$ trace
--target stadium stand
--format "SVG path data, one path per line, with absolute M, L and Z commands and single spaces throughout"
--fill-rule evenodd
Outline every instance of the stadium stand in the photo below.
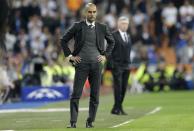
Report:
M 129 17 L 130 21 L 130 26 L 128 31 L 132 40 L 133 45 L 131 53 L 131 70 L 135 71 L 135 77 L 137 81 L 129 80 L 129 85 L 134 85 L 133 82 L 137 82 L 144 87 L 144 90 L 154 91 L 161 90 L 165 87 L 169 90 L 186 89 L 193 89 L 194 71 L 194 0 L 157 0 L 153 1 L 149 0 L 19 0 L 14 1 L 13 8 L 11 12 L 9 26 L 7 27 L 6 40 L 7 54 L 5 60 L 7 73 L 11 81 L 15 84 L 15 88 L 13 90 L 12 99 L 21 97 L 20 91 L 22 86 L 37 85 L 45 86 L 60 85 L 67 83 L 72 82 L 74 73 L 73 68 L 64 58 L 59 42 L 61 34 L 70 26 L 72 22 L 79 20 L 83 18 L 82 12 L 83 12 L 82 8 L 86 3 L 90 1 L 95 3 L 99 9 L 98 15 L 99 13 L 98 21 L 105 23 L 109 26 L 112 31 L 116 29 L 116 21 L 119 16 L 124 15 Z M 104 73 L 108 72 L 109 68 L 107 63 L 107 67 Z M 73 50 L 73 40 L 70 45 Z M 143 64 L 146 68 L 141 68 Z M 181 84 L 177 83 L 181 80 Z M 181 87 L 175 86 L 177 85 L 181 85 Z

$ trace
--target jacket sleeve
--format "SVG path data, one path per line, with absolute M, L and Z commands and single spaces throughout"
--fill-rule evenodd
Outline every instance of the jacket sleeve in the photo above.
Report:
M 65 57 L 69 56 L 71 53 L 70 48 L 69 50 L 68 44 L 69 40 L 71 40 L 73 38 L 76 31 L 76 25 L 78 24 L 75 23 L 68 29 L 67 30 L 64 34 L 60 40 L 60 43 L 64 53 Z
M 110 31 L 106 25 L 106 29 L 105 38 L 107 42 L 107 46 L 106 50 L 104 54 L 107 58 L 109 58 L 111 54 L 115 44 L 115 41 Z

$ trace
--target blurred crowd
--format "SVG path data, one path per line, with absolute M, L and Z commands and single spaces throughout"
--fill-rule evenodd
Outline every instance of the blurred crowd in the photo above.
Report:
M 83 13 L 83 8 L 86 3 L 91 2 L 97 5 L 98 11 L 98 16 L 97 20 L 108 25 L 111 31 L 115 30 L 117 26 L 117 18 L 122 15 L 128 16 L 130 20 L 130 26 L 128 31 L 132 41 L 131 62 L 132 60 L 131 68 L 136 70 L 136 76 L 142 65 L 146 65 L 144 69 L 138 75 L 137 81 L 145 86 L 149 91 L 153 85 L 159 84 L 153 79 L 154 73 L 160 72 L 157 79 L 162 79 L 163 77 L 168 80 L 175 80 L 176 73 L 181 73 L 180 77 L 184 80 L 184 87 L 193 88 L 192 82 L 194 78 L 193 74 L 194 68 L 194 0 L 15 0 L 9 17 L 10 21 L 7 28 L 6 39 L 7 54 L 3 61 L 9 78 L 15 85 L 13 97 L 17 97 L 20 96 L 20 88 L 23 86 L 38 85 L 47 86 L 64 84 L 73 80 L 74 71 L 73 69 L 64 58 L 60 45 L 60 37 L 63 33 L 73 22 L 78 21 L 84 18 Z M 169 87 L 177 88 L 172 81 L 166 84 L 171 86 Z M 162 75 L 165 71 L 171 76 Z M 70 45 L 73 48 L 73 40 Z M 109 68 L 107 65 L 107 71 Z

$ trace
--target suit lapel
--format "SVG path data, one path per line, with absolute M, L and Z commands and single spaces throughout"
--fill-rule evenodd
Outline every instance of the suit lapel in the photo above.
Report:
M 124 44 L 124 40 L 123 40 L 121 35 L 119 31 L 117 31 L 118 40 L 123 44 Z
M 84 24 L 86 24 L 85 21 L 82 21 L 81 28 L 82 33 L 81 31 L 81 33 L 82 37 L 81 35 L 82 41 L 85 41 L 85 36 L 86 32 L 85 34 Z M 85 42 L 80 42 L 83 43 Z
M 99 36 L 100 30 L 99 32 L 99 27 L 98 23 L 95 22 L 95 29 L 96 35 L 96 39 L 97 45 L 99 42 Z
M 118 38 L 119 40 L 123 45 L 127 43 L 123 40 L 123 39 L 119 31 L 117 31 Z M 129 44 L 130 41 L 129 40 L 130 40 L 128 35 L 127 34 L 128 40 L 127 45 L 128 44 Z

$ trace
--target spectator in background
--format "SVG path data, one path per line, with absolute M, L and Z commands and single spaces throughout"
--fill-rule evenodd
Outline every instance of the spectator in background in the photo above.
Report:
M 41 12 L 41 16 L 44 17 L 51 17 L 52 18 L 57 17 L 57 4 L 55 0 L 41 0 L 41 7 L 40 5 Z
M 9 52 L 13 52 L 14 48 L 14 45 L 17 39 L 15 35 L 10 33 L 10 28 L 8 27 L 6 27 L 6 31 L 7 31 L 5 35 L 5 40 L 6 50 Z
M 186 73 L 185 75 L 185 69 L 183 65 L 184 64 L 180 64 L 176 66 L 178 67 L 176 68 L 170 81 L 171 88 L 174 90 L 182 90 L 187 88 L 186 81 L 185 82 L 185 77 Z
M 0 101 L 5 102 L 7 99 L 9 95 L 10 89 L 14 87 L 10 80 L 9 79 L 9 78 L 6 71 L 6 67 L 4 65 L 5 63 L 3 62 L 5 57 L 4 58 L 6 49 L 5 40 L 5 36 L 6 28 L 8 20 L 7 18 L 9 13 L 9 7 L 11 3 L 10 3 L 6 0 L 1 0 L 0 3 L 0 13 L 1 11 L 0 18 L 0 75 L 1 73 L 0 82 Z M 1 93 L 3 89 L 3 94 L 1 94 Z
M 40 8 L 38 0 L 31 0 L 30 2 L 29 0 L 28 11 L 29 14 L 28 14 L 30 17 L 35 15 L 40 16 L 41 16 Z
M 157 64 L 159 60 L 156 49 L 156 46 L 154 45 L 152 45 L 148 47 L 147 50 L 148 63 L 148 67 L 150 65 L 157 65 Z
M 7 68 L 7 74 L 11 82 L 12 81 L 14 83 L 14 87 L 15 87 L 12 94 L 14 96 L 11 96 L 16 98 L 19 97 L 20 99 L 20 95 L 21 83 L 20 85 L 22 77 L 22 76 L 21 72 L 20 72 L 22 68 L 21 68 L 23 63 L 21 62 L 23 62 L 23 58 L 21 54 L 20 53 L 13 55 L 12 53 L 8 53 L 7 56 L 6 66 Z
M 162 13 L 163 20 L 165 31 L 167 34 L 168 32 L 168 37 L 171 39 L 169 40 L 173 39 L 174 36 L 176 32 L 176 27 L 177 21 L 178 11 L 177 9 L 172 2 L 169 2 L 169 4 L 167 6 L 163 8 Z M 170 44 L 172 44 L 171 42 Z
M 112 11 L 112 9 L 116 10 L 116 15 L 119 16 L 121 14 L 122 10 L 126 4 L 125 1 L 126 0 L 108 0 L 108 3 L 107 12 Z
M 176 62 L 183 64 L 187 64 L 189 63 L 191 59 L 189 55 L 190 51 L 189 53 L 189 45 L 188 47 L 189 43 L 188 45 L 189 41 L 189 30 L 184 26 L 183 26 L 180 31 L 178 35 L 178 39 L 176 45 L 176 51 L 177 59 L 178 61 Z
M 166 65 L 165 62 L 159 62 L 156 70 L 152 75 L 154 83 L 153 91 L 159 91 L 166 90 L 170 90 L 169 83 L 170 85 L 169 80 L 167 77 Z
M 156 9 L 153 14 L 154 25 L 155 29 L 154 33 L 155 37 L 158 37 L 157 41 L 160 41 L 158 39 L 160 38 L 163 32 L 163 28 L 162 13 L 162 3 L 159 1 L 157 1 L 156 5 Z
M 0 66 L 0 75 L 1 73 L 0 82 L 0 105 L 2 101 L 2 103 L 5 103 L 7 101 L 10 95 L 11 91 L 14 87 L 14 85 L 10 79 L 9 78 L 8 73 L 7 75 L 7 70 L 5 66 Z
M 189 2 L 189 0 L 185 0 L 184 5 L 181 6 L 179 10 L 180 16 L 180 20 L 183 26 L 186 26 L 188 28 L 192 28 L 194 24 L 194 8 Z
M 40 36 L 42 32 L 42 28 L 43 24 L 39 16 L 35 15 L 31 17 L 29 22 L 28 25 L 28 29 L 30 37 L 30 38 L 32 41 L 36 39 L 38 35 L 39 36 Z
M 142 43 L 147 46 L 149 46 L 153 44 L 153 39 L 148 28 L 147 24 L 143 24 L 143 28 L 141 36 Z
M 31 43 L 31 52 L 35 55 L 40 54 L 38 55 L 43 55 L 44 52 L 43 52 L 45 48 L 44 42 L 41 40 L 40 36 L 36 36 L 35 38 Z
M 18 46 L 22 49 L 20 50 L 24 51 L 29 48 L 29 38 L 28 34 L 27 34 L 25 29 L 21 28 L 18 35 L 17 40 Z
M 12 31 L 14 34 L 18 34 L 21 28 L 25 28 L 25 22 L 21 15 L 21 11 L 18 9 L 14 10 L 12 12 L 14 15 L 15 16 L 11 18 L 12 20 L 11 24 L 12 24 L 10 28 L 12 29 Z
M 146 18 L 145 14 L 143 13 L 139 10 L 137 10 L 133 17 L 133 21 L 137 31 L 137 35 L 141 35 L 141 34 L 143 30 L 143 23 L 145 22 L 145 18 Z
M 161 47 L 158 48 L 157 53 L 158 51 L 158 56 L 162 59 L 163 59 L 166 65 L 176 65 L 176 55 L 175 50 L 171 47 L 170 46 L 169 39 L 167 35 L 163 35 L 161 39 Z
M 66 1 L 68 9 L 71 11 L 75 12 L 79 10 L 83 3 L 83 0 L 68 0 Z
M 147 6 L 146 8 L 147 4 L 146 6 L 147 0 L 137 0 L 137 9 L 141 11 L 142 13 L 147 14 Z
M 116 18 L 120 15 L 125 15 L 130 17 L 130 36 L 133 44 L 131 52 L 131 56 L 135 66 L 137 66 L 144 61 L 150 63 L 147 65 L 159 62 L 162 60 L 158 56 L 163 54 L 167 57 L 165 50 L 161 49 L 160 53 L 156 54 L 153 44 L 157 43 L 161 43 L 162 34 L 168 34 L 167 36 L 169 40 L 170 47 L 176 54 L 177 60 L 175 63 L 173 58 L 171 63 L 180 64 L 178 63 L 187 64 L 193 64 L 193 45 L 194 41 L 193 28 L 193 12 L 191 11 L 193 7 L 193 1 L 187 0 L 170 0 L 176 6 L 169 6 L 169 0 L 157 0 L 155 1 L 147 0 L 93 0 L 93 2 L 98 3 L 99 15 L 101 18 L 105 15 L 104 19 L 97 19 L 101 22 L 106 22 L 111 29 L 114 30 L 116 25 Z M 31 54 L 31 45 L 37 45 L 34 43 L 42 43 L 40 48 L 41 54 L 45 56 L 46 60 L 44 64 L 47 64 L 53 53 L 60 57 L 59 62 L 64 63 L 63 56 L 61 49 L 57 43 L 59 43 L 59 34 L 63 33 L 73 22 L 80 19 L 82 11 L 82 5 L 91 0 L 16 0 L 13 4 L 13 9 L 10 13 L 11 19 L 9 27 L 6 32 L 6 44 L 10 59 L 20 59 L 20 63 L 16 66 L 14 62 L 11 62 L 8 68 L 11 68 L 11 71 L 8 71 L 8 75 L 11 74 L 10 78 L 17 81 L 18 77 L 17 77 L 21 72 L 23 77 L 28 72 L 35 73 L 29 70 L 34 54 Z M 35 29 L 28 28 L 28 26 L 31 22 L 31 18 L 35 16 L 38 17 L 38 21 L 41 21 L 42 25 Z M 2 13 L 2 9 L 6 8 L 5 4 L 0 4 L 1 7 L 2 5 L 0 19 L 4 21 L 1 17 L 6 15 L 6 12 Z M 40 42 L 36 42 L 35 37 L 39 36 Z M 36 34 L 32 40 L 32 34 Z M 0 0 L 0 2 L 5 2 L 5 0 Z M 155 26 L 150 26 L 151 22 Z M 140 14 L 136 13 L 140 10 Z M 134 29 L 138 26 L 138 30 Z M 1 42 L 1 46 L 5 46 Z M 68 2 L 74 4 L 67 4 Z M 0 28 L 1 31 L 4 28 Z M 166 58 L 170 61 L 170 58 Z M 36 55 L 37 51 L 34 52 Z
M 45 1 L 41 0 L 42 4 L 41 2 L 41 7 L 42 21 L 44 25 L 44 26 L 48 27 L 50 32 L 53 33 L 54 33 L 54 31 L 57 25 L 58 26 L 59 26 L 59 22 L 60 23 L 58 18 L 59 16 L 59 10 L 57 5 L 57 1 L 53 0 L 47 0 Z
M 141 77 L 140 76 L 139 81 L 143 86 L 145 91 L 153 91 L 154 85 L 155 85 L 154 80 L 151 73 L 148 71 L 148 66 L 146 65 Z
M 115 12 L 110 12 L 104 16 L 103 21 L 109 26 L 111 30 L 114 30 L 116 27 L 116 17 Z

